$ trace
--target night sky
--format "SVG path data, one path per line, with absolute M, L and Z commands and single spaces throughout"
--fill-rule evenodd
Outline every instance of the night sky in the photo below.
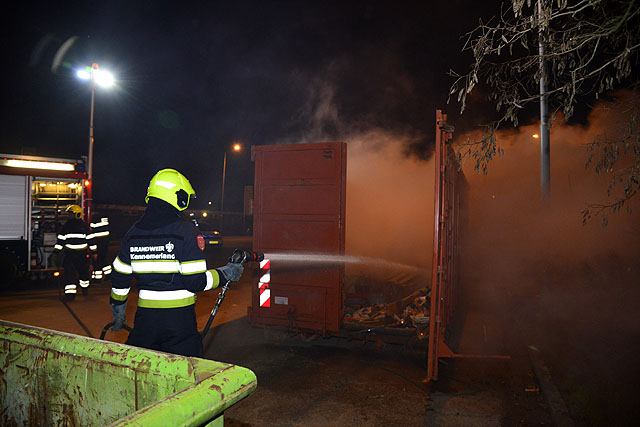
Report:
M 465 112 L 465 120 L 458 119 L 458 104 L 446 105 L 447 92 L 452 80 L 446 73 L 451 68 L 464 72 L 471 57 L 460 53 L 462 35 L 476 26 L 478 19 L 492 17 L 499 7 L 468 1 L 453 0 L 446 2 L 409 1 L 175 2 L 71 2 L 25 3 L 6 8 L 3 14 L 3 90 L 0 152 L 74 158 L 87 154 L 90 104 L 90 84 L 75 77 L 75 69 L 96 63 L 115 74 L 118 86 L 108 91 L 97 88 L 95 106 L 94 197 L 96 203 L 142 204 L 148 181 L 157 170 L 168 167 L 179 169 L 190 179 L 199 196 L 193 207 L 203 207 L 209 199 L 219 206 L 223 155 L 236 140 L 244 145 L 243 153 L 228 153 L 225 210 L 242 210 L 242 187 L 253 184 L 250 145 L 345 140 L 355 132 L 378 128 L 408 135 L 418 142 L 406 148 L 409 155 L 428 158 L 433 141 L 435 108 L 448 112 L 458 128 L 477 124 L 478 118 Z M 78 37 L 56 70 L 52 70 L 54 55 L 70 37 Z

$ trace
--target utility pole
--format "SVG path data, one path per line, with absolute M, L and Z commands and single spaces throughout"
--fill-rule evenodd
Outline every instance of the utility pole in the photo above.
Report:
M 227 153 L 228 149 L 225 148 L 223 163 L 222 181 L 221 196 L 220 219 L 220 230 L 221 232 L 224 224 L 223 222 L 224 208 L 224 201 L 225 181 L 226 175 Z M 232 146 L 233 151 L 237 152 L 241 151 L 242 147 L 240 143 L 234 143 L 233 148 Z
M 90 80 L 91 84 L 91 104 L 89 130 L 89 139 L 87 173 L 87 178 L 84 182 L 84 186 L 86 205 L 86 213 L 85 218 L 86 222 L 91 222 L 93 197 L 92 193 L 93 179 L 93 162 L 94 140 L 94 109 L 96 85 L 104 87 L 111 87 L 114 83 L 113 75 L 107 71 L 101 71 L 97 63 L 93 63 L 91 67 L 80 68 L 76 73 L 79 78 L 85 80 Z
M 86 215 L 85 219 L 87 223 L 91 223 L 91 219 L 93 211 L 92 207 L 93 203 L 92 193 L 93 179 L 93 159 L 94 137 L 94 115 L 95 93 L 96 84 L 95 80 L 91 82 L 91 102 L 90 115 L 89 136 L 88 159 L 88 170 L 87 168 L 88 185 L 85 185 L 86 201 Z M 97 63 L 93 65 L 97 67 Z
M 542 0 L 538 0 L 539 38 L 539 67 L 540 77 L 539 81 L 540 95 L 540 177 L 541 195 L 543 200 L 547 200 L 550 192 L 550 145 L 548 115 L 548 103 L 547 86 L 546 63 L 545 58 L 546 48 L 545 44 L 546 28 L 546 24 L 544 24 Z
M 223 225 L 224 205 L 224 192 L 225 184 L 226 172 L 227 154 L 227 150 L 225 150 L 224 154 L 223 163 L 222 184 L 221 192 L 220 223 L 219 228 L 221 229 L 218 231 L 222 232 Z

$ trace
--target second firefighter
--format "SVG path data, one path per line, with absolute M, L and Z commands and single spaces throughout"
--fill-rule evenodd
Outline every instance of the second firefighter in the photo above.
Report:
M 64 299 L 68 301 L 73 300 L 77 293 L 77 285 L 79 284 L 83 294 L 86 295 L 90 284 L 90 262 L 91 256 L 89 248 L 90 235 L 91 231 L 89 225 L 82 220 L 83 216 L 82 208 L 77 205 L 70 205 L 66 210 L 69 214 L 69 218 L 64 225 L 57 237 L 57 241 L 54 247 L 55 253 L 63 257 L 62 265 L 64 269 Z

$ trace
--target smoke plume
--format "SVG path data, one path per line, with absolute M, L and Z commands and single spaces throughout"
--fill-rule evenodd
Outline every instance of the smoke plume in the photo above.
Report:
M 585 127 L 571 127 L 559 121 L 551 129 L 551 192 L 549 200 L 541 201 L 539 143 L 532 135 L 540 132 L 537 126 L 522 126 L 516 131 L 503 131 L 498 134 L 498 140 L 505 152 L 504 156 L 493 161 L 486 176 L 472 171 L 472 160 L 465 160 L 463 169 L 470 184 L 469 201 L 469 226 L 467 234 L 467 264 L 474 266 L 472 275 L 483 277 L 489 282 L 505 283 L 503 279 L 516 282 L 515 287 L 522 287 L 522 274 L 528 270 L 543 268 L 563 268 L 568 270 L 584 263 L 592 263 L 604 256 L 614 256 L 632 270 L 640 252 L 640 227 L 637 219 L 638 211 L 630 215 L 624 210 L 609 216 L 609 225 L 603 228 L 599 219 L 595 218 L 583 225 L 581 212 L 591 203 L 606 203 L 610 175 L 596 175 L 592 168 L 585 168 L 589 154 L 586 146 L 606 131 L 612 137 L 624 118 L 607 109 L 595 108 L 589 119 L 589 125 Z M 463 136 L 457 141 L 465 141 L 467 136 Z
M 636 305 L 640 298 L 640 228 L 638 200 L 631 200 L 632 215 L 624 209 L 608 216 L 608 224 L 605 228 L 599 218 L 593 218 L 583 225 L 581 212 L 591 203 L 611 203 L 607 191 L 611 175 L 596 175 L 592 167 L 585 168 L 589 154 L 586 146 L 599 137 L 616 138 L 630 116 L 603 106 L 594 108 L 585 127 L 569 126 L 559 121 L 551 129 L 551 192 L 549 200 L 541 201 L 539 143 L 532 135 L 540 132 L 538 126 L 522 126 L 516 130 L 499 132 L 498 139 L 505 155 L 493 161 L 486 176 L 474 172 L 472 159 L 465 160 L 463 169 L 469 182 L 469 223 L 464 241 L 464 269 L 461 280 L 467 303 L 466 309 L 488 313 L 503 320 L 502 328 L 519 341 L 540 348 L 567 397 L 567 404 L 574 413 L 590 414 L 590 423 L 624 423 L 635 406 L 632 395 L 640 375 L 635 354 L 640 345 L 640 315 Z M 619 166 L 631 160 L 622 156 Z M 466 141 L 466 136 L 458 135 L 456 141 Z
M 411 142 L 406 136 L 396 135 L 377 130 L 373 130 L 348 139 L 347 170 L 347 184 L 346 247 L 347 253 L 382 259 L 412 265 L 423 268 L 430 268 L 431 264 L 433 225 L 433 183 L 434 177 L 433 160 L 423 161 L 405 155 L 405 147 Z

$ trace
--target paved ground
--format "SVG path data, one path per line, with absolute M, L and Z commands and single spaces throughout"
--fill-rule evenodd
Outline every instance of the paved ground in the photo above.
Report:
M 379 346 L 336 338 L 306 341 L 299 337 L 269 333 L 249 325 L 246 316 L 250 300 L 250 287 L 256 283 L 250 268 L 243 279 L 230 289 L 205 343 L 205 357 L 248 367 L 257 374 L 258 387 L 254 393 L 225 412 L 225 423 L 229 426 L 258 426 L 262 425 L 303 426 L 401 425 L 406 426 L 516 426 L 553 425 L 550 413 L 524 347 L 512 345 L 490 314 L 470 313 L 462 323 L 459 346 L 462 351 L 508 353 L 513 357 L 509 360 L 460 359 L 442 363 L 439 382 L 425 384 L 424 351 L 392 345 Z M 105 284 L 93 285 L 88 296 L 80 296 L 66 305 L 60 302 L 56 288 L 25 285 L 19 289 L 9 289 L 0 293 L 0 319 L 88 336 L 98 337 L 104 325 L 112 319 L 108 304 L 109 285 Z M 197 304 L 198 324 L 204 326 L 217 297 L 217 291 L 199 296 Z M 124 343 L 127 332 L 107 333 L 106 339 Z M 133 319 L 136 298 L 132 295 L 127 308 L 128 319 Z

